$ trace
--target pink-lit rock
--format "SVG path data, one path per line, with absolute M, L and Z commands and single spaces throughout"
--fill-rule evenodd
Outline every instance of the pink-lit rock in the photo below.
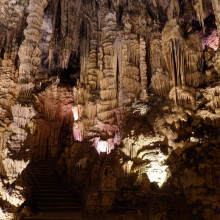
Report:
M 96 137 L 91 140 L 93 143 L 93 147 L 94 145 L 96 149 L 99 154 L 102 152 L 104 152 L 108 154 L 112 151 L 115 147 L 114 139 L 112 138 L 107 139 L 109 140 L 101 140 L 101 138 L 100 137 Z
M 80 122 L 74 122 L 73 130 L 74 140 L 78 141 L 82 141 L 83 139 L 83 132 L 82 123 Z
M 218 32 L 217 30 L 213 30 L 211 34 L 207 36 L 204 36 L 202 39 L 202 45 L 204 50 L 205 48 L 205 46 L 207 46 L 215 50 L 215 52 L 218 48 L 219 42 Z
M 72 109 L 74 120 L 76 121 L 80 118 L 82 114 L 80 106 L 74 106 Z

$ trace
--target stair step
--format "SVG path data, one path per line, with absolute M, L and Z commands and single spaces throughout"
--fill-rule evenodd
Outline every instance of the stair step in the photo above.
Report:
M 38 215 L 30 217 L 26 217 L 25 219 L 34 220 L 38 219 L 38 220 L 42 219 L 55 220 L 67 219 L 71 220 L 78 219 L 82 219 L 80 214 L 82 209 L 81 208 L 77 200 L 75 195 L 70 191 L 68 191 L 68 188 L 59 181 L 59 177 L 56 177 L 54 170 L 55 170 L 57 160 L 43 160 L 41 161 L 31 162 L 28 166 L 27 172 L 28 176 L 28 180 L 31 184 L 30 190 L 31 190 L 35 205 L 36 205 L 36 210 L 38 210 Z M 67 212 L 72 214 L 66 215 Z M 45 214 L 49 212 L 49 215 Z
M 57 190 L 61 189 L 65 191 L 67 191 L 67 189 L 63 188 L 61 184 L 57 185 L 49 185 L 39 184 L 41 185 L 37 185 L 30 187 L 37 190 L 39 189 L 43 189 L 43 190 L 45 189 L 48 190 L 46 189 L 51 190 L 57 189 Z
M 56 194 L 56 192 L 61 193 L 67 194 L 69 192 L 67 191 L 66 190 L 61 188 L 62 187 L 57 188 L 59 187 L 50 187 L 52 188 L 46 187 L 41 187 L 39 188 L 31 188 L 31 191 L 34 193 L 40 192 L 44 193 L 48 193 L 46 192 L 50 193 L 50 194 L 55 192 Z
M 36 201 L 37 205 L 40 207 L 55 207 L 53 208 L 62 207 L 76 207 L 79 205 L 75 202 L 66 202 L 62 201 L 60 202 L 55 203 L 57 202 L 46 201 L 44 202 L 40 201 Z
M 82 218 L 67 217 L 57 218 L 51 217 L 53 218 L 47 217 L 25 217 L 24 220 L 82 220 Z
M 61 193 L 66 194 L 71 194 L 70 192 L 65 189 L 59 188 L 60 189 L 52 188 L 48 188 L 50 187 L 46 188 L 45 187 L 43 188 L 32 188 L 32 192 L 34 193 L 38 193 L 38 192 L 42 193 L 46 193 L 44 192 L 50 193 L 50 194 L 55 192 L 59 194 Z
M 72 193 L 66 191 L 59 189 L 61 190 L 55 190 L 57 189 L 53 190 L 40 189 L 42 190 L 37 189 L 39 190 L 32 190 L 32 194 L 35 195 L 57 195 L 55 194 L 60 195 L 60 194 L 65 195 L 71 195 Z
M 53 188 L 58 187 L 56 188 L 61 188 L 63 187 L 59 184 L 53 185 L 53 183 L 49 183 L 37 182 L 37 183 L 29 187 L 33 188 L 37 188 L 35 189 L 40 188 Z
M 49 177 L 46 179 L 42 177 L 38 178 L 35 177 L 36 181 L 41 182 L 46 182 L 44 183 L 50 182 L 54 183 L 55 181 L 57 184 L 57 179 L 53 177 L 54 178 L 50 177 Z
M 34 198 L 37 200 L 44 199 L 46 199 L 44 200 L 49 199 L 53 200 L 57 199 L 61 199 L 63 200 L 68 199 L 72 199 L 71 195 L 69 194 L 48 194 L 50 195 L 46 194 L 36 194 L 35 196 L 34 194 Z
M 49 220 L 82 220 L 82 214 L 81 212 L 77 213 L 73 212 L 55 212 L 57 213 L 51 212 L 52 213 L 48 212 L 43 212 L 45 213 L 40 213 L 33 215 L 35 216 L 30 217 L 26 217 L 23 219 L 32 220 L 46 220 L 44 219 Z
M 30 171 L 33 172 L 43 171 L 44 172 L 49 172 L 55 170 L 55 167 L 45 167 L 38 169 L 40 168 L 33 168 L 29 167 Z
M 65 205 L 70 206 L 78 206 L 78 203 L 75 201 L 70 201 L 72 200 L 67 201 L 61 200 L 62 201 L 56 200 L 58 201 L 53 202 L 50 200 L 44 200 L 46 201 L 38 200 L 36 198 L 36 204 L 38 204 L 40 206 L 55 206 L 53 207 L 62 206 L 67 206 Z
M 41 170 L 34 170 L 30 169 L 32 170 L 27 172 L 31 173 L 35 173 L 33 174 L 37 173 L 48 174 L 52 174 L 54 171 L 54 167 L 53 169 L 45 168 Z
M 54 165 L 41 165 L 43 166 L 35 165 L 29 165 L 28 167 L 32 170 L 42 170 L 46 168 L 50 169 L 54 169 L 56 166 L 56 164 L 52 164 Z M 46 171 L 45 169 L 44 171 Z
M 73 206 L 56 206 L 58 207 L 52 206 L 39 206 L 38 209 L 40 211 L 51 211 L 55 212 L 66 211 L 80 211 L 81 209 L 81 207 Z
M 40 172 L 38 173 L 31 173 L 30 176 L 35 176 L 33 177 L 37 176 L 38 177 L 51 178 L 53 177 L 53 174 L 51 173 L 47 173 L 45 174 Z
M 53 182 L 52 180 L 48 181 L 50 180 L 45 181 L 37 179 L 37 182 L 40 184 L 52 184 L 50 185 L 54 184 L 54 181 L 56 184 L 55 179 Z M 57 182 L 57 184 L 58 184 L 58 183 Z
M 49 195 L 47 196 L 58 195 L 73 196 L 73 193 L 68 191 L 62 190 L 57 191 L 55 190 L 50 191 L 44 190 L 34 190 L 36 191 L 32 191 L 32 194 L 36 196 L 37 195 L 41 196 L 45 196 Z
M 69 201 L 75 203 L 76 203 L 76 200 L 75 199 L 71 197 L 67 198 L 66 197 L 53 199 L 52 201 L 51 201 L 51 197 L 41 198 L 39 198 L 39 197 L 35 199 L 38 201 L 45 202 L 46 201 L 50 201 L 52 202 L 50 203 L 65 202 Z

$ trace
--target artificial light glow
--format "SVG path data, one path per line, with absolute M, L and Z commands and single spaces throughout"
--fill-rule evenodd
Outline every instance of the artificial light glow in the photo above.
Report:
M 146 171 L 147 174 L 150 181 L 151 182 L 155 182 L 157 183 L 159 187 L 161 187 L 165 181 L 166 181 L 170 174 L 168 166 L 164 164 L 166 159 L 167 159 L 167 156 L 163 154 L 160 150 L 157 150 L 159 154 L 149 155 L 150 156 L 145 158 L 148 159 L 151 161 L 148 165 Z
M 74 119 L 76 122 L 79 118 L 79 111 L 78 107 L 73 107 L 72 110 Z
M 151 163 L 151 168 L 148 169 L 147 172 L 148 177 L 150 181 L 151 182 L 155 182 L 157 183 L 160 188 L 167 179 L 169 175 L 168 174 L 168 166 L 164 165 L 165 166 L 160 166 L 159 164 L 155 163 Z
M 97 145 L 97 148 L 98 152 L 107 152 L 108 150 L 108 142 L 106 141 L 99 141 Z
M 111 151 L 112 150 L 113 150 L 115 146 L 114 139 L 112 138 L 105 140 L 101 140 L 101 138 L 99 137 L 97 137 L 90 140 L 93 142 L 93 147 L 94 145 L 96 149 L 99 154 L 101 153 L 99 152 L 106 152 L 108 155 Z

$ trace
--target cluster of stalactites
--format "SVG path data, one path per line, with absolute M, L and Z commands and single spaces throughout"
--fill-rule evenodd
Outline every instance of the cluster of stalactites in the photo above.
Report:
M 177 23 L 176 19 L 171 19 L 166 24 L 162 34 L 162 49 L 166 64 L 169 74 L 171 88 L 175 89 L 170 91 L 170 98 L 175 100 L 176 103 L 179 104 L 189 103 L 194 104 L 193 97 L 194 96 L 188 88 L 190 86 L 196 87 L 204 83 L 204 79 L 199 71 L 202 65 L 202 53 L 199 47 L 202 43 L 198 42 L 198 45 L 190 45 L 189 41 L 190 35 L 188 40 L 185 40 L 183 36 L 182 31 L 180 27 Z
M 80 140 L 82 136 L 81 133 L 81 127 L 83 130 L 83 137 L 95 137 L 100 140 L 93 144 L 99 152 L 104 151 L 110 152 L 119 141 L 120 137 L 119 130 L 121 119 L 122 108 L 118 106 L 131 105 L 139 96 L 143 101 L 146 100 L 147 78 L 147 42 L 145 34 L 139 35 L 133 31 L 134 19 L 138 24 L 138 16 L 134 17 L 128 13 L 123 12 L 120 23 L 124 24 L 123 28 L 125 34 L 117 32 L 118 26 L 118 10 L 116 6 L 124 7 L 122 1 L 112 2 L 110 8 L 108 1 L 99 1 L 99 7 L 98 18 L 88 22 L 85 18 L 82 28 L 83 35 L 81 41 L 80 47 L 81 69 L 80 81 L 84 86 L 86 91 L 83 96 L 80 92 L 81 88 L 78 87 L 75 94 L 77 106 L 83 109 L 83 117 L 74 122 L 74 136 L 76 140 Z M 81 125 L 78 121 L 83 122 Z M 126 5 L 128 1 L 124 1 Z M 75 108 L 73 112 L 77 112 Z
M 182 31 L 177 23 L 176 19 L 172 19 L 166 24 L 162 34 L 162 49 L 163 53 L 170 76 L 172 86 L 183 85 L 184 87 L 185 83 L 185 69 L 184 71 L 185 63 L 185 41 L 182 34 Z
M 68 66 L 70 56 L 72 52 L 72 51 L 76 51 L 78 50 L 79 42 L 79 35 L 81 23 L 82 19 L 80 15 L 81 11 L 81 6 L 82 2 L 81 0 L 73 1 L 64 0 L 59 2 L 61 2 L 61 35 L 61 39 L 59 43 L 59 66 L 63 69 L 67 68 Z M 59 7 L 56 7 L 56 11 L 57 9 Z
M 168 91 L 170 90 L 170 81 L 168 75 L 167 77 L 167 72 L 164 72 L 162 68 L 158 68 L 154 75 L 152 76 L 151 81 L 151 87 L 155 93 L 161 96 L 166 96 Z

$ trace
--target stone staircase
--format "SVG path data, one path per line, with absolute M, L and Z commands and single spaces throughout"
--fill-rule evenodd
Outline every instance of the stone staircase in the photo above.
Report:
M 73 219 L 71 220 L 78 219 L 82 219 L 82 209 L 76 195 L 70 189 L 68 185 L 63 182 L 61 177 L 58 177 L 55 173 L 55 168 L 57 160 L 55 159 L 48 159 L 44 160 L 40 160 L 35 162 L 30 163 L 27 168 L 27 177 L 28 184 L 30 188 L 32 199 L 32 206 L 33 216 L 24 218 L 29 220 L 38 219 L 38 220 L 45 219 L 49 220 Z

